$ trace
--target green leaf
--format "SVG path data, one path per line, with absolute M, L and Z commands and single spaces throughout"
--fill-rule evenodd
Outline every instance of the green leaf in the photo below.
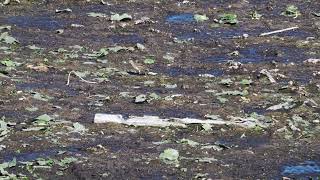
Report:
M 219 23 L 222 24 L 229 24 L 233 25 L 238 23 L 237 16 L 236 14 L 230 13 L 224 13 L 226 14 L 222 14 L 219 19 Z
M 54 163 L 53 159 L 47 159 L 47 160 L 42 158 L 38 158 L 36 161 L 38 165 L 43 166 L 53 166 L 54 164 Z
M 15 167 L 17 163 L 16 162 L 16 158 L 13 158 L 13 160 L 8 162 L 3 162 L 5 163 L 0 164 L 0 178 L 1 176 L 1 175 L 5 177 L 8 177 L 13 176 L 15 175 L 11 174 L 5 170 L 8 168 Z M 9 177 L 8 179 L 10 179 Z
M 293 17 L 296 18 L 300 15 L 301 15 L 300 11 L 297 9 L 299 8 L 294 5 L 288 5 L 286 9 L 286 10 L 281 14 L 289 17 Z
M 110 20 L 113 21 L 118 21 L 131 20 L 132 18 L 132 16 L 126 13 L 122 14 L 121 15 L 119 14 L 115 14 L 111 15 L 111 16 Z
M 182 138 L 179 142 L 178 140 L 178 143 L 185 144 L 189 145 L 193 147 L 200 145 L 201 144 L 192 140 L 183 138 L 183 140 Z
M 228 100 L 229 99 L 219 96 L 217 96 L 217 100 L 221 103 L 223 104 L 227 102 Z
M 206 124 L 202 124 L 202 126 L 203 130 L 207 132 L 211 131 L 213 126 L 210 124 L 204 123 Z
M 229 86 L 233 84 L 233 81 L 229 78 L 227 79 L 223 79 L 218 83 L 226 86 Z
M 194 18 L 197 22 L 201 22 L 209 20 L 209 18 L 204 14 L 205 15 L 196 14 L 195 13 Z
M 73 157 L 66 157 L 63 159 L 59 161 L 61 162 L 58 162 L 58 165 L 64 167 L 70 164 L 71 163 L 78 161 L 78 159 Z
M 263 16 L 256 11 L 254 11 L 250 14 L 252 19 L 258 20 Z
M 148 65 L 153 64 L 155 63 L 155 59 L 151 57 L 147 58 L 144 60 L 145 65 L 146 64 L 150 64 Z
M 87 130 L 84 125 L 81 124 L 77 122 L 75 123 L 73 123 L 73 130 L 74 132 L 83 133 L 87 131 Z
M 103 13 L 100 13 L 90 12 L 86 14 L 91 17 L 103 17 L 103 18 L 107 17 L 107 15 Z
M 44 115 L 41 115 L 36 118 L 35 119 L 34 124 L 35 124 L 39 126 L 44 126 L 48 125 L 51 120 L 53 120 L 53 118 L 46 114 L 42 114 Z
M 253 81 L 249 79 L 242 79 L 239 83 L 243 85 L 248 85 L 252 84 Z
M 0 61 L 1 64 L 7 67 L 14 67 L 20 65 L 20 64 L 9 59 L 5 59 L 5 60 Z
M 161 153 L 159 157 L 161 161 L 162 161 L 167 164 L 176 164 L 178 163 L 179 153 L 177 150 L 170 148 L 166 149 L 165 148 L 164 152 Z
M 133 102 L 138 103 L 142 103 L 146 101 L 147 100 L 147 96 L 145 94 L 141 94 L 135 97 L 135 101 Z
M 8 44 L 12 44 L 19 43 L 16 39 L 8 34 L 8 32 L 5 32 L 1 34 L 0 37 L 0 41 L 4 42 Z
M 103 57 L 109 54 L 108 49 L 102 48 L 101 48 L 97 54 L 97 57 Z
M 34 94 L 33 97 L 34 99 L 44 101 L 48 101 L 54 98 L 46 95 L 43 95 L 37 92 L 32 93 Z

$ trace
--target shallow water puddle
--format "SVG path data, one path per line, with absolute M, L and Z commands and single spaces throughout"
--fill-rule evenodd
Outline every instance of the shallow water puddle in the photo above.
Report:
M 293 176 L 302 176 L 300 175 L 308 176 L 306 175 L 311 176 L 320 175 L 320 167 L 319 163 L 318 163 L 314 161 L 305 161 L 305 162 L 298 165 L 286 166 L 283 167 L 282 175 Z
M 7 18 L 7 22 L 10 24 L 13 24 L 19 27 L 24 28 L 37 28 L 43 30 L 55 30 L 61 28 L 66 24 L 62 22 L 53 18 L 49 17 L 40 16 L 40 17 L 21 16 L 20 16 L 15 16 Z
M 225 39 L 242 38 L 244 34 L 248 34 L 250 38 L 251 37 L 253 36 L 255 37 L 259 36 L 262 32 L 268 31 L 264 28 L 250 28 L 243 26 L 244 27 L 238 26 L 224 26 L 217 24 L 216 25 L 220 27 L 211 27 L 211 28 L 206 25 L 204 26 L 193 26 L 194 24 L 190 25 L 186 24 L 186 26 L 171 26 L 167 28 L 169 28 L 171 33 L 174 34 L 177 39 L 183 40 L 193 38 L 194 40 L 205 41 L 210 41 L 220 39 Z M 197 31 L 193 30 L 197 28 Z
M 273 31 L 267 28 L 255 28 L 249 29 L 245 27 L 240 27 L 236 26 L 211 28 L 204 28 L 198 27 L 191 25 L 186 24 L 186 26 L 172 26 L 168 27 L 175 38 L 181 41 L 193 39 L 191 40 L 198 41 L 202 42 L 203 41 L 207 42 L 207 41 L 211 42 L 218 39 L 240 39 L 244 37 L 244 35 L 248 35 L 250 37 L 259 37 L 261 33 Z M 305 40 L 308 37 L 314 37 L 317 35 L 305 29 L 295 29 L 297 30 L 288 31 L 280 33 L 275 34 L 275 36 L 292 38 Z M 196 27 L 197 31 L 193 31 Z M 277 30 L 279 29 L 274 29 Z
M 213 31 L 209 30 L 205 30 L 198 32 L 191 31 L 191 33 L 188 29 L 188 31 L 181 29 L 179 29 L 175 28 L 171 30 L 173 34 L 175 34 L 176 39 L 183 41 L 185 40 L 189 40 L 191 39 L 195 41 L 208 41 L 212 42 L 213 40 L 222 39 L 229 39 L 237 37 L 241 37 L 241 36 L 246 33 L 244 31 L 240 31 L 236 29 L 230 28 L 232 29 L 221 29 Z
M 191 13 L 184 13 L 180 14 L 176 14 L 170 15 L 166 17 L 166 22 L 171 23 L 188 23 L 195 22 L 194 15 Z

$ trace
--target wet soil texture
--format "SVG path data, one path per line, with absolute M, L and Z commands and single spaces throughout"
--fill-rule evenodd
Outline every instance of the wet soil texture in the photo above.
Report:
M 16 1 L 12 0 L 8 4 L 0 6 L 0 118 L 0 178 L 15 179 L 221 179 L 320 179 L 320 40 L 320 2 L 316 0 L 305 1 L 301 0 L 266 1 L 250 0 L 223 0 L 174 1 L 170 0 L 82 1 Z M 189 124 L 185 127 L 139 127 L 113 123 L 94 124 L 95 113 L 120 114 L 125 117 L 150 115 L 165 118 L 178 118 L 211 119 L 227 122 L 221 125 Z M 273 31 L 296 27 L 282 32 Z M 273 32 L 264 36 L 260 34 Z

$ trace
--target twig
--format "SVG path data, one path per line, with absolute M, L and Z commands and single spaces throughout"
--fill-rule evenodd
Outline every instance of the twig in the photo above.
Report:
M 84 82 L 92 84 L 96 84 L 98 82 L 88 81 L 84 79 L 80 76 L 74 71 L 70 71 L 68 75 L 67 81 L 67 85 L 66 83 L 67 87 L 70 83 L 70 77 L 72 73 L 82 80 Z
M 264 36 L 274 34 L 283 32 L 292 30 L 300 28 L 296 26 L 295 27 L 285 28 L 286 29 L 277 30 L 273 31 L 260 34 L 260 36 Z
M 268 70 L 264 69 L 263 69 L 259 72 L 262 74 L 263 74 L 268 77 L 268 78 L 271 83 L 276 83 L 276 81 Z

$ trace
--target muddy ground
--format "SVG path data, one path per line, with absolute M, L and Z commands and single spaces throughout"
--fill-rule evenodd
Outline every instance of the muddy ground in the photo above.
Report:
M 269 1 L 247 0 L 220 0 L 182 1 L 160 0 L 101 1 L 23 1 L 19 3 L 12 0 L 9 4 L 0 6 L 0 28 L 2 36 L 0 40 L 0 115 L 0 177 L 10 179 L 289 179 L 320 179 L 320 116 L 319 112 L 320 94 L 320 3 L 316 0 Z M 93 123 L 95 113 L 120 114 L 124 117 L 150 115 L 166 118 L 190 118 L 205 119 L 210 115 L 226 122 L 238 122 L 231 124 L 207 126 L 201 124 L 192 124 L 185 127 L 138 127 L 112 123 L 98 124 Z M 173 161 L 166 161 L 159 157 L 168 147 L 180 153 Z M 239 23 L 231 24 L 219 20 L 224 13 L 235 13 Z M 296 26 L 300 28 L 284 32 L 263 36 L 259 34 Z M 112 13 L 127 13 L 131 18 L 111 20 Z M 285 12 L 289 4 L 298 8 L 293 16 Z M 196 13 L 206 20 L 195 20 Z

